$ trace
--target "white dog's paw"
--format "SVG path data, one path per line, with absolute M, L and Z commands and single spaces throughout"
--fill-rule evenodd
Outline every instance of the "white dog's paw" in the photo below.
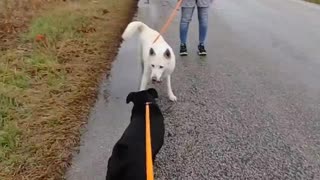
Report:
M 173 95 L 169 95 L 169 99 L 174 102 L 178 101 L 177 100 L 177 97 L 176 96 L 172 94 Z

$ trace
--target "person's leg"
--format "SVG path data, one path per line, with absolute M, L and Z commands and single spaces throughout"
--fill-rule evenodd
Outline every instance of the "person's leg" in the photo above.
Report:
M 181 10 L 180 30 L 180 41 L 181 45 L 180 46 L 180 55 L 187 55 L 187 47 L 186 49 L 187 38 L 189 26 L 190 21 L 191 23 L 193 13 L 194 11 L 194 7 L 182 7 Z
M 199 50 L 198 54 L 201 55 L 205 55 L 207 54 L 205 48 L 204 44 L 206 39 L 208 24 L 208 12 L 209 8 L 207 7 L 197 7 L 198 11 L 199 29 L 199 44 L 198 48 Z

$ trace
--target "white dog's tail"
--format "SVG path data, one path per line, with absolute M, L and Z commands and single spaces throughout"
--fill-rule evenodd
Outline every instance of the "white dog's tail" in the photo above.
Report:
M 122 39 L 126 40 L 127 39 L 134 35 L 137 31 L 141 33 L 144 29 L 145 28 L 147 28 L 147 25 L 139 21 L 134 21 L 130 23 L 129 23 L 126 28 L 122 35 Z

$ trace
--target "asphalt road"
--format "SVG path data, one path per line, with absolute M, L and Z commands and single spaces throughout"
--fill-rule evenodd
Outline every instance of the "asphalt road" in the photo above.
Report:
M 251 179 L 316 179 L 320 179 L 320 12 L 320 6 L 294 0 L 215 0 L 210 12 L 210 26 L 208 36 L 207 48 L 209 55 L 205 58 L 199 58 L 196 53 L 198 35 L 196 13 L 190 28 L 188 48 L 190 55 L 182 58 L 177 57 L 177 67 L 173 77 L 173 89 L 179 100 L 175 104 L 168 101 L 165 87 L 156 86 L 160 93 L 159 103 L 165 115 L 166 129 L 165 143 L 159 154 L 155 164 L 156 179 L 163 180 Z M 107 163 L 112 148 L 129 122 L 131 105 L 124 104 L 128 92 L 137 90 L 141 71 L 136 55 L 136 38 L 123 43 L 112 70 L 111 76 L 101 87 L 101 92 L 91 115 L 86 131 L 83 136 L 79 154 L 75 156 L 72 166 L 67 174 L 68 180 L 101 180 L 105 178 Z M 152 0 L 150 5 L 140 2 L 137 18 L 159 30 L 175 4 L 176 0 Z M 179 16 L 164 36 L 178 53 L 178 26 Z

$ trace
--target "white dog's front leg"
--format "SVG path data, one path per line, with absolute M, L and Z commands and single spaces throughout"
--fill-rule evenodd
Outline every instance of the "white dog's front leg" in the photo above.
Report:
M 143 72 L 141 81 L 140 86 L 140 91 L 145 90 L 146 90 L 146 88 L 148 81 L 148 75 L 146 71 L 146 69 L 145 67 Z
M 173 94 L 171 84 L 171 77 L 169 74 L 167 77 L 167 88 L 169 99 L 172 101 L 177 101 L 177 97 Z

